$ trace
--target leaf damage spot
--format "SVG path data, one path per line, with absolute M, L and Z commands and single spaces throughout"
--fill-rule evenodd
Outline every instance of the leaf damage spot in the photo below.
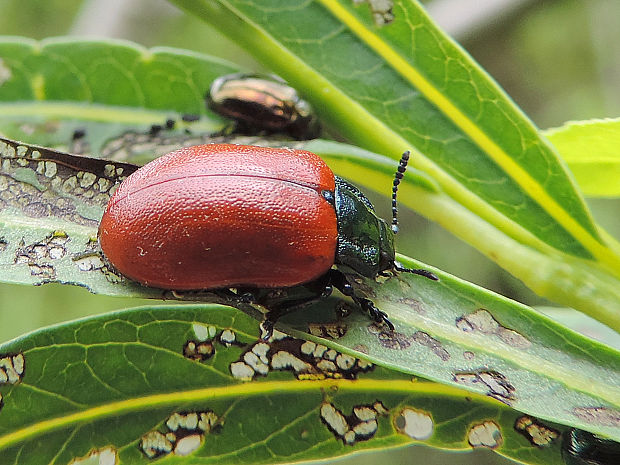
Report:
M 217 330 L 216 326 L 209 325 L 209 326 L 202 324 L 198 323 L 194 323 L 192 326 L 196 339 L 201 342 L 212 339 L 216 336 Z
M 573 414 L 582 420 L 592 424 L 615 427 L 620 427 L 620 412 L 619 410 L 607 407 L 577 407 L 572 410 Z
M 431 415 L 427 412 L 409 407 L 406 407 L 400 411 L 398 415 L 394 419 L 394 424 L 398 432 L 416 440 L 426 440 L 432 436 L 434 428 L 434 423 Z
M 238 345 L 240 344 L 237 340 L 236 333 L 230 329 L 224 329 L 220 334 L 218 338 L 218 339 L 220 343 L 221 344 L 226 347 L 230 347 L 234 345 Z
M 318 337 L 336 339 L 343 337 L 346 333 L 348 329 L 347 325 L 343 323 L 308 323 L 308 332 L 313 335 Z
M 25 372 L 25 358 L 22 352 L 18 354 L 3 354 L 0 359 L 0 385 L 9 384 L 14 385 L 21 381 Z
M 231 373 L 235 378 L 248 381 L 258 375 L 267 376 L 270 370 L 283 370 L 292 371 L 298 379 L 323 379 L 327 378 L 340 379 L 355 379 L 359 373 L 367 372 L 373 368 L 373 364 L 313 342 L 297 339 L 284 335 L 284 337 L 278 336 L 266 342 L 261 340 L 252 345 L 241 357 L 238 361 L 233 362 L 230 366 Z
M 165 424 L 166 431 L 151 431 L 142 436 L 139 447 L 143 454 L 150 459 L 154 459 L 172 453 L 178 456 L 185 456 L 190 454 L 199 448 L 204 439 L 205 435 L 213 431 L 215 427 L 221 426 L 218 416 L 212 410 L 208 410 L 201 412 L 185 412 L 173 413 L 167 420 Z
M 116 179 L 107 179 L 89 171 L 79 170 L 78 166 L 87 166 L 97 171 L 98 161 L 90 161 L 80 160 L 74 155 L 29 146 L 6 140 L 0 140 L 0 157 L 2 161 L 2 173 L 0 184 L 0 206 L 4 203 L 20 210 L 27 216 L 36 218 L 53 216 L 62 218 L 80 225 L 97 226 L 98 222 L 94 210 L 81 209 L 89 213 L 83 213 L 78 209 L 85 204 L 100 209 L 106 205 Z
M 488 370 L 490 371 L 459 372 L 454 374 L 453 379 L 456 383 L 475 388 L 483 388 L 488 396 L 492 397 L 510 406 L 510 401 L 515 399 L 515 387 L 508 381 L 504 375 L 496 371 Z
M 322 421 L 334 435 L 337 439 L 342 440 L 344 444 L 352 445 L 360 441 L 370 440 L 376 433 L 378 428 L 378 416 L 387 414 L 388 410 L 380 401 L 376 401 L 373 405 L 360 405 L 353 407 L 351 415 L 346 416 L 331 403 L 323 402 L 320 408 L 320 417 Z
M 410 337 L 402 333 L 391 330 L 383 324 L 373 323 L 368 326 L 368 332 L 376 336 L 380 344 L 384 347 L 393 350 L 404 350 L 410 347 L 412 342 Z
M 358 290 L 365 296 L 369 298 L 375 298 L 376 294 L 375 290 L 366 283 L 365 278 L 357 276 L 351 275 L 347 275 L 347 278 L 354 287 Z M 376 277 L 377 282 L 381 282 L 379 281 L 383 278 L 380 275 Z
M 184 357 L 200 362 L 205 361 L 209 359 L 215 355 L 215 347 L 211 341 L 205 341 L 201 342 L 190 340 L 185 345 L 183 349 Z
M 62 259 L 67 253 L 67 243 L 71 240 L 64 231 L 54 231 L 43 240 L 28 245 L 22 240 L 15 252 L 14 264 L 27 264 L 31 275 L 48 280 L 54 279 L 56 275 L 55 267 L 50 263 L 45 262 Z
M 503 326 L 494 318 L 488 310 L 481 308 L 474 312 L 463 316 L 456 320 L 456 327 L 465 332 L 478 332 L 487 335 L 495 335 L 503 342 L 513 347 L 521 349 L 526 349 L 531 346 L 531 342 L 518 332 Z
M 41 260 L 57 260 L 63 258 L 67 252 L 66 248 L 67 244 L 70 240 L 69 236 L 63 231 L 56 230 L 49 235 L 43 240 L 29 245 L 22 244 L 16 251 L 14 262 L 16 264 L 24 263 L 33 264 Z
M 87 246 L 87 250 L 83 252 L 74 254 L 72 258 L 73 263 L 77 266 L 80 272 L 89 272 L 98 271 L 102 273 L 108 282 L 119 283 L 125 281 L 126 278 L 116 271 L 113 266 L 106 261 L 98 246 L 96 237 L 93 242 L 91 240 Z
M 173 445 L 172 440 L 176 439 L 174 435 L 170 433 L 166 435 L 158 431 L 153 431 L 148 433 L 141 438 L 140 447 L 142 451 L 148 458 L 153 459 L 168 454 L 172 451 Z
M 93 252 L 74 256 L 72 260 L 79 270 L 83 272 L 93 271 L 102 269 L 106 266 L 100 254 Z
M 8 246 L 8 242 L 4 236 L 0 237 L 0 252 L 4 252 L 7 248 Z
M 559 437 L 560 433 L 556 430 L 545 425 L 537 419 L 536 419 L 526 415 L 517 418 L 514 426 L 515 430 L 527 438 L 529 442 L 535 446 L 540 447 L 548 446 Z
M 114 269 L 112 265 L 108 263 L 101 249 L 98 238 L 96 235 L 88 237 L 83 250 L 72 255 L 72 261 L 77 265 L 79 270 L 84 272 L 93 271 L 101 271 L 105 274 L 109 272 L 117 275 L 117 278 L 124 279 Z
M 375 334 L 382 347 L 393 350 L 403 350 L 407 349 L 414 343 L 420 344 L 428 348 L 443 361 L 450 360 L 450 353 L 444 348 L 439 340 L 434 338 L 427 333 L 422 331 L 416 331 L 411 337 L 399 332 L 391 330 L 384 325 L 379 323 L 373 323 L 367 327 L 370 334 Z
M 400 304 L 405 305 L 412 309 L 417 313 L 422 315 L 426 314 L 426 310 L 424 308 L 423 304 L 419 300 L 407 297 L 403 297 L 405 298 L 400 298 L 396 301 Z
M 2 58 L 0 58 L 0 86 L 1 86 L 6 82 L 11 79 L 12 75 L 11 69 L 7 66 Z
M 92 450 L 85 456 L 75 459 L 68 464 L 71 465 L 82 465 L 86 463 L 93 463 L 95 459 L 99 465 L 117 465 L 118 461 L 117 453 L 115 449 L 111 447 L 107 447 L 102 449 L 96 449 Z
M 354 5 L 360 5 L 363 3 L 368 3 L 373 20 L 376 26 L 384 26 L 391 23 L 395 18 L 393 11 L 393 7 L 394 3 L 393 0 L 353 0 Z
M 369 354 L 369 347 L 364 344 L 358 344 L 353 347 L 353 350 L 367 355 Z
M 193 434 L 182 438 L 177 441 L 174 451 L 175 455 L 181 456 L 185 456 L 190 454 L 194 451 L 200 447 L 202 440 L 202 436 L 197 434 Z
M 198 340 L 188 340 L 183 349 L 183 353 L 186 358 L 201 362 L 209 359 L 216 354 L 215 341 L 219 342 L 224 347 L 229 348 L 234 345 L 242 345 L 242 343 L 238 342 L 236 333 L 230 329 L 225 329 L 217 335 L 217 327 L 210 325 L 208 326 L 196 323 L 191 326 Z
M 56 278 L 56 273 L 55 269 L 52 265 L 48 264 L 41 264 L 41 265 L 34 263 L 28 263 L 29 270 L 31 275 L 42 279 L 47 281 L 48 280 L 52 280 Z
M 450 359 L 450 355 L 448 351 L 443 347 L 440 341 L 432 337 L 425 332 L 418 331 L 413 334 L 413 340 L 418 343 L 429 348 L 436 355 L 443 361 L 446 361 Z
M 240 380 L 247 381 L 252 380 L 256 373 L 256 372 L 251 366 L 244 362 L 233 362 L 230 366 L 230 370 L 233 377 Z
M 473 425 L 468 432 L 468 443 L 474 448 L 485 447 L 483 448 L 495 449 L 501 446 L 503 442 L 503 437 L 499 427 L 494 421 L 486 421 L 484 423 Z

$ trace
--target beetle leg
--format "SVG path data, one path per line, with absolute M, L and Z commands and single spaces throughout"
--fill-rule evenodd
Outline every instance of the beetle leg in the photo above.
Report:
M 321 294 L 321 298 L 326 298 L 330 296 L 332 294 L 333 290 L 333 286 L 330 284 L 324 287 L 322 292 Z
M 439 278 L 431 272 L 427 270 L 423 269 L 413 269 L 404 267 L 403 265 L 396 261 L 395 260 L 393 269 L 400 272 L 406 272 L 423 276 L 427 278 L 435 281 L 439 281 Z
M 320 294 L 283 302 L 279 304 L 270 306 L 269 311 L 265 314 L 265 318 L 262 323 L 263 332 L 262 339 L 266 341 L 273 335 L 274 325 L 281 317 L 289 313 L 297 311 L 304 307 L 324 298 L 323 294 Z
M 315 280 L 308 283 L 303 284 L 303 287 L 307 289 L 314 294 L 316 297 L 325 298 L 329 297 L 332 294 L 333 290 L 331 272 L 327 272 Z
M 272 337 L 276 320 L 277 319 L 271 319 L 269 313 L 268 313 L 265 318 L 261 324 L 261 328 L 263 329 L 263 333 L 261 337 L 262 341 L 267 341 Z
M 255 303 L 257 299 L 255 295 L 250 290 L 244 289 L 237 289 L 237 292 L 235 292 L 230 289 L 217 289 L 212 292 L 222 299 L 234 302 L 249 304 Z
M 362 310 L 368 312 L 373 320 L 378 323 L 384 323 L 392 330 L 394 330 L 394 325 L 389 319 L 387 314 L 376 307 L 372 301 L 366 298 L 357 296 L 353 287 L 346 279 L 345 275 L 341 272 L 337 270 L 331 270 L 329 272 L 332 284 L 343 294 L 350 297 Z
M 246 303 L 250 304 L 255 303 L 259 300 L 252 288 L 236 288 L 236 296 L 242 303 Z

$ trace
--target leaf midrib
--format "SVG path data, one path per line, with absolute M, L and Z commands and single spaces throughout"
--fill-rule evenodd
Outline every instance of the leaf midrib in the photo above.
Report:
M 174 407 L 191 402 L 220 400 L 237 397 L 263 396 L 267 393 L 303 393 L 322 390 L 326 392 L 334 391 L 355 393 L 366 392 L 400 392 L 405 394 L 424 393 L 431 395 L 458 396 L 466 395 L 480 402 L 498 405 L 498 401 L 482 395 L 468 392 L 453 387 L 440 385 L 430 382 L 412 382 L 408 380 L 372 380 L 374 379 L 301 381 L 294 379 L 289 381 L 273 381 L 242 383 L 230 386 L 210 387 L 187 391 L 181 391 L 137 397 L 92 407 L 83 411 L 72 413 L 41 421 L 4 435 L 0 436 L 0 451 L 15 444 L 73 424 L 81 424 L 112 416 L 118 416 L 125 413 L 164 406 Z
M 614 268 L 620 267 L 620 259 L 612 255 L 607 247 L 601 243 L 598 238 L 590 233 L 553 199 L 529 173 L 520 166 L 496 143 L 492 140 L 470 119 L 402 57 L 390 47 L 377 35 L 371 31 L 344 7 L 334 0 L 318 0 L 321 4 L 352 31 L 359 40 L 363 42 L 389 63 L 392 67 L 396 71 L 416 88 L 450 120 L 466 134 L 520 186 L 534 199 L 540 199 L 539 205 L 567 231 L 600 261 Z
M 10 103 L 0 101 L 0 114 L 2 118 L 27 117 L 50 117 L 81 121 L 110 122 L 125 124 L 133 124 L 146 125 L 159 124 L 174 115 L 180 113 L 174 110 L 159 110 L 133 106 L 124 106 L 93 102 L 81 101 L 48 101 L 21 101 Z M 191 122 L 192 131 L 198 131 L 210 132 L 221 129 L 222 124 L 216 125 L 214 121 L 203 118 L 197 121 Z M 219 119 L 220 118 L 210 114 L 208 118 Z

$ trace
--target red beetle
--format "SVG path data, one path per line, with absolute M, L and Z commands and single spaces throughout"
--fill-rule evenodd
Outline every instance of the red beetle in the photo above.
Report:
M 332 265 L 345 265 L 355 273 L 372 278 L 387 271 L 408 271 L 437 280 L 429 271 L 405 269 L 395 261 L 393 237 L 397 230 L 396 209 L 396 191 L 407 164 L 408 152 L 403 155 L 393 186 L 393 228 L 376 215 L 370 202 L 356 187 L 337 177 L 317 155 L 303 150 L 222 144 L 183 148 L 152 161 L 129 176 L 119 187 L 110 200 L 100 224 L 99 239 L 103 252 L 112 265 L 129 278 L 147 286 L 176 290 L 243 288 L 285 288 L 303 284 L 318 290 L 316 295 L 328 295 L 332 285 L 348 295 L 378 321 L 383 321 L 393 328 L 386 316 L 370 300 L 357 296 L 342 272 L 332 269 Z M 270 327 L 284 308 L 269 313 L 267 322 Z
M 109 202 L 99 228 L 101 246 L 108 260 L 124 275 L 147 286 L 179 290 L 222 288 L 243 286 L 276 288 L 287 287 L 310 281 L 324 274 L 334 263 L 338 237 L 336 211 L 322 193 L 335 191 L 335 179 L 331 169 L 316 155 L 306 151 L 230 145 L 205 145 L 180 149 L 155 160 L 135 172 L 122 183 Z

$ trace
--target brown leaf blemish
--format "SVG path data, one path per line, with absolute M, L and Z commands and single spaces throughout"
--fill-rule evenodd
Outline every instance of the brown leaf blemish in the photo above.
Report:
M 323 402 L 320 408 L 320 416 L 321 420 L 328 428 L 333 433 L 336 438 L 342 440 L 345 445 L 353 445 L 358 442 L 371 439 L 376 434 L 378 427 L 378 416 L 387 414 L 388 411 L 379 400 L 372 405 L 362 404 L 353 407 L 351 415 L 345 415 L 331 403 Z
M 467 436 L 469 444 L 474 448 L 485 447 L 483 448 L 495 449 L 501 446 L 503 442 L 503 437 L 498 424 L 493 421 L 487 421 L 483 423 L 474 425 L 470 429 Z
M 306 341 L 289 337 L 284 337 L 266 342 L 261 340 L 252 345 L 239 359 L 230 365 L 231 374 L 237 379 L 250 380 L 258 375 L 267 376 L 271 370 L 281 370 L 292 371 L 297 378 L 302 380 L 331 378 L 336 379 L 356 379 L 359 373 L 364 373 L 374 368 L 371 363 L 337 351 L 311 341 Z
M 521 349 L 526 349 L 531 346 L 531 342 L 518 332 L 503 326 L 494 318 L 488 310 L 481 308 L 474 312 L 463 316 L 456 320 L 456 327 L 465 332 L 478 332 L 487 335 L 495 335 L 503 342 L 513 347 Z
M 573 409 L 572 408 L 572 413 L 580 419 L 589 423 L 607 426 L 616 427 L 620 427 L 620 412 L 619 410 L 607 407 L 578 407 Z
M 515 400 L 515 387 L 508 381 L 504 375 L 496 371 L 490 370 L 479 370 L 481 371 L 464 372 L 454 373 L 453 380 L 457 383 L 472 387 L 483 387 L 487 395 L 509 405 L 511 400 Z
M 348 325 L 341 323 L 308 323 L 308 332 L 313 335 L 319 337 L 334 339 L 338 339 L 344 336 L 348 329 Z
M 436 355 L 443 361 L 446 361 L 450 359 L 450 355 L 448 351 L 443 347 L 440 341 L 430 336 L 427 332 L 418 331 L 413 334 L 413 341 L 418 343 L 429 348 Z
M 514 426 L 515 430 L 527 438 L 530 443 L 537 447 L 543 447 L 548 446 L 560 436 L 560 433 L 556 430 L 545 425 L 537 419 L 526 415 L 517 418 Z
M 0 385 L 7 384 L 11 384 L 13 385 L 19 383 L 23 378 L 25 371 L 25 358 L 22 352 L 17 354 L 3 354 L 0 358 Z

